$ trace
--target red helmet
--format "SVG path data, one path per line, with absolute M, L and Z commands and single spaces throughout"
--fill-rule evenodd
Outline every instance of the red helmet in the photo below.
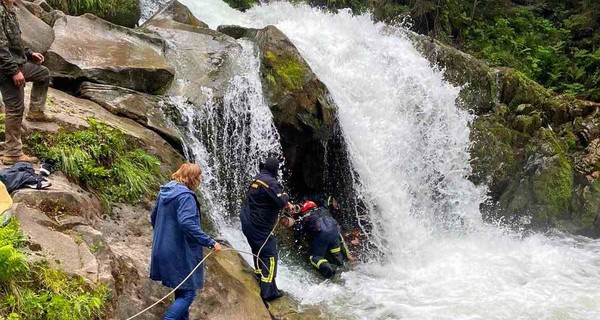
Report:
M 311 201 L 306 201 L 303 205 L 301 209 L 302 213 L 306 213 L 309 210 L 313 208 L 317 208 L 317 206 L 315 202 Z

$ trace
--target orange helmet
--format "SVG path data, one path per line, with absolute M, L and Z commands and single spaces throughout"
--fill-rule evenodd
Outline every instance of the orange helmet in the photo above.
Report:
M 303 205 L 301 209 L 302 213 L 306 213 L 309 210 L 313 208 L 317 208 L 317 206 L 315 202 L 311 201 L 306 201 Z

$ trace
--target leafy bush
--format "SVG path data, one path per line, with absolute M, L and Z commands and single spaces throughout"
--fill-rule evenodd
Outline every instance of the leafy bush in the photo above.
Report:
M 117 24 L 129 27 L 134 27 L 140 18 L 140 9 L 138 0 L 48 0 L 48 4 L 54 8 L 62 11 L 70 15 L 81 15 L 85 13 L 91 13 L 99 17 L 114 23 Z
M 108 299 L 108 288 L 103 285 L 97 285 L 94 289 L 81 277 L 69 277 L 59 270 L 50 269 L 46 263 L 28 263 L 24 254 L 19 251 L 23 243 L 22 235 L 18 228 L 17 220 L 12 220 L 10 224 L 0 230 L 0 319 L 18 320 L 16 319 L 33 320 L 51 319 L 56 320 L 69 320 L 100 319 L 103 314 L 104 307 Z
M 155 157 L 136 147 L 136 142 L 132 141 L 119 130 L 101 123 L 93 119 L 89 119 L 90 127 L 86 130 L 71 132 L 61 132 L 56 135 L 49 136 L 38 133 L 33 134 L 28 140 L 28 144 L 36 155 L 43 159 L 50 159 L 56 162 L 56 167 L 71 179 L 75 179 L 80 185 L 98 194 L 106 202 L 136 202 L 152 194 L 157 190 L 162 179 L 160 172 L 160 161 Z

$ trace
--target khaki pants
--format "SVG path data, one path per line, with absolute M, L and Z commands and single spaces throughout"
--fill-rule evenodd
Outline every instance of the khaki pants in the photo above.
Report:
M 0 82 L 0 89 L 5 107 L 5 148 L 4 155 L 7 156 L 17 157 L 23 155 L 21 138 L 22 132 L 22 123 L 25 106 L 24 101 L 25 96 L 24 87 L 17 87 L 14 83 L 12 77 L 4 76 L 4 80 Z M 21 70 L 27 82 L 33 82 L 30 104 L 29 108 L 30 112 L 43 112 L 45 109 L 46 100 L 50 78 L 50 72 L 46 67 L 29 62 L 22 66 Z

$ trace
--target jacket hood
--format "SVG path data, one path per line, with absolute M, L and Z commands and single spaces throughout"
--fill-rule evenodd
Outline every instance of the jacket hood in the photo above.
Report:
M 176 181 L 171 181 L 161 187 L 159 196 L 166 202 L 171 201 L 175 199 L 180 195 L 186 193 L 191 193 L 195 198 L 195 193 L 186 186 Z

